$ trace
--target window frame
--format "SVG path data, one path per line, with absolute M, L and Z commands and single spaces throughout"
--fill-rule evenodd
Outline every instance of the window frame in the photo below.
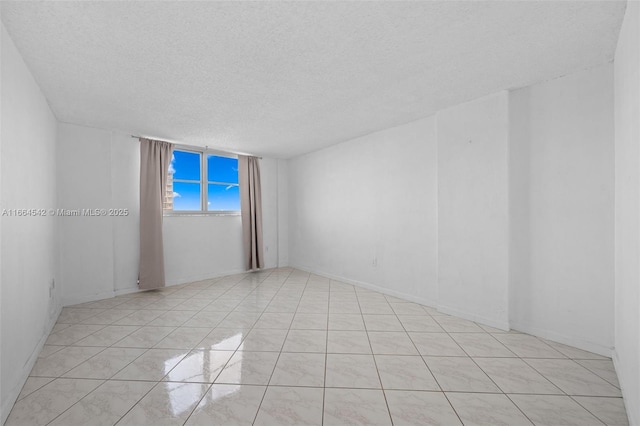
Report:
M 197 147 L 174 144 L 174 151 L 181 151 L 199 154 L 200 160 L 200 181 L 184 179 L 178 179 L 177 182 L 192 183 L 200 183 L 200 196 L 201 210 L 169 210 L 163 209 L 163 216 L 241 216 L 241 210 L 207 210 L 202 207 L 207 207 L 208 195 L 208 186 L 210 183 L 208 179 L 208 156 L 214 156 L 238 159 L 238 155 L 215 150 L 204 147 Z M 227 184 L 239 186 L 239 181 L 237 184 L 224 182 L 218 182 L 212 181 L 211 184 Z M 177 181 L 174 177 L 174 183 Z

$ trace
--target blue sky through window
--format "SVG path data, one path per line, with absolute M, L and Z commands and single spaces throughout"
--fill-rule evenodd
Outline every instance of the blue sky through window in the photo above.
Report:
M 207 170 L 208 174 L 208 182 L 238 183 L 238 161 L 236 158 L 232 158 L 209 155 L 207 160 L 208 164 Z
M 197 211 L 201 210 L 200 183 L 174 182 L 174 199 L 173 197 L 174 205 L 173 210 L 186 211 Z
M 174 150 L 170 170 L 173 174 L 173 211 L 240 211 L 240 201 L 238 181 L 238 159 L 207 154 L 207 182 L 201 182 L 201 153 Z M 206 190 L 206 206 L 201 206 L 201 190 Z
M 208 184 L 208 210 L 229 211 L 239 211 L 240 209 L 239 187 L 236 185 L 230 185 Z
M 185 180 L 192 180 L 199 181 L 201 176 L 200 169 L 200 154 L 198 153 L 188 152 L 175 150 L 173 154 L 172 164 L 175 171 L 174 174 L 174 179 Z
M 200 154 L 198 153 L 174 150 L 171 166 L 173 170 L 173 176 L 174 180 L 173 187 L 174 192 L 173 197 L 174 204 L 173 209 L 183 211 L 197 211 L 202 209 L 201 204 L 201 189 L 200 178 L 201 174 L 200 167 Z M 180 182 L 176 180 L 187 180 L 195 182 Z

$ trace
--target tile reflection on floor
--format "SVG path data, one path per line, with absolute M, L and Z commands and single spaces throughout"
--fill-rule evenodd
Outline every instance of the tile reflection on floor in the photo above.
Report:
M 198 425 L 221 424 L 292 425 L 458 424 L 473 425 L 627 425 L 627 420 L 619 385 L 611 359 L 522 333 L 506 332 L 440 313 L 435 309 L 290 268 L 283 268 L 220 278 L 134 294 L 64 308 L 5 425 Z

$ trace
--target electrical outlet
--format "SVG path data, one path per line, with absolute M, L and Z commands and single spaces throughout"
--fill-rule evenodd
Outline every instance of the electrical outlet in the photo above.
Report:
M 377 258 L 374 257 L 372 261 L 372 265 L 373 267 L 377 267 L 378 263 L 378 262 Z

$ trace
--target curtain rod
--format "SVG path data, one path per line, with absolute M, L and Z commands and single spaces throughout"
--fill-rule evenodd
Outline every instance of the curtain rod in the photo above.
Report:
M 239 155 L 250 156 L 255 157 L 259 159 L 263 159 L 262 158 L 261 156 L 256 156 L 238 152 L 228 151 L 220 149 L 214 149 L 212 150 L 230 154 Z M 139 139 L 141 138 L 155 140 L 159 141 L 164 142 L 181 145 L 185 145 L 182 143 L 157 139 L 149 137 L 130 135 L 132 139 L 133 138 Z M 198 146 L 192 146 L 195 148 L 202 148 L 204 147 Z M 205 146 L 204 148 L 208 150 L 210 146 Z

